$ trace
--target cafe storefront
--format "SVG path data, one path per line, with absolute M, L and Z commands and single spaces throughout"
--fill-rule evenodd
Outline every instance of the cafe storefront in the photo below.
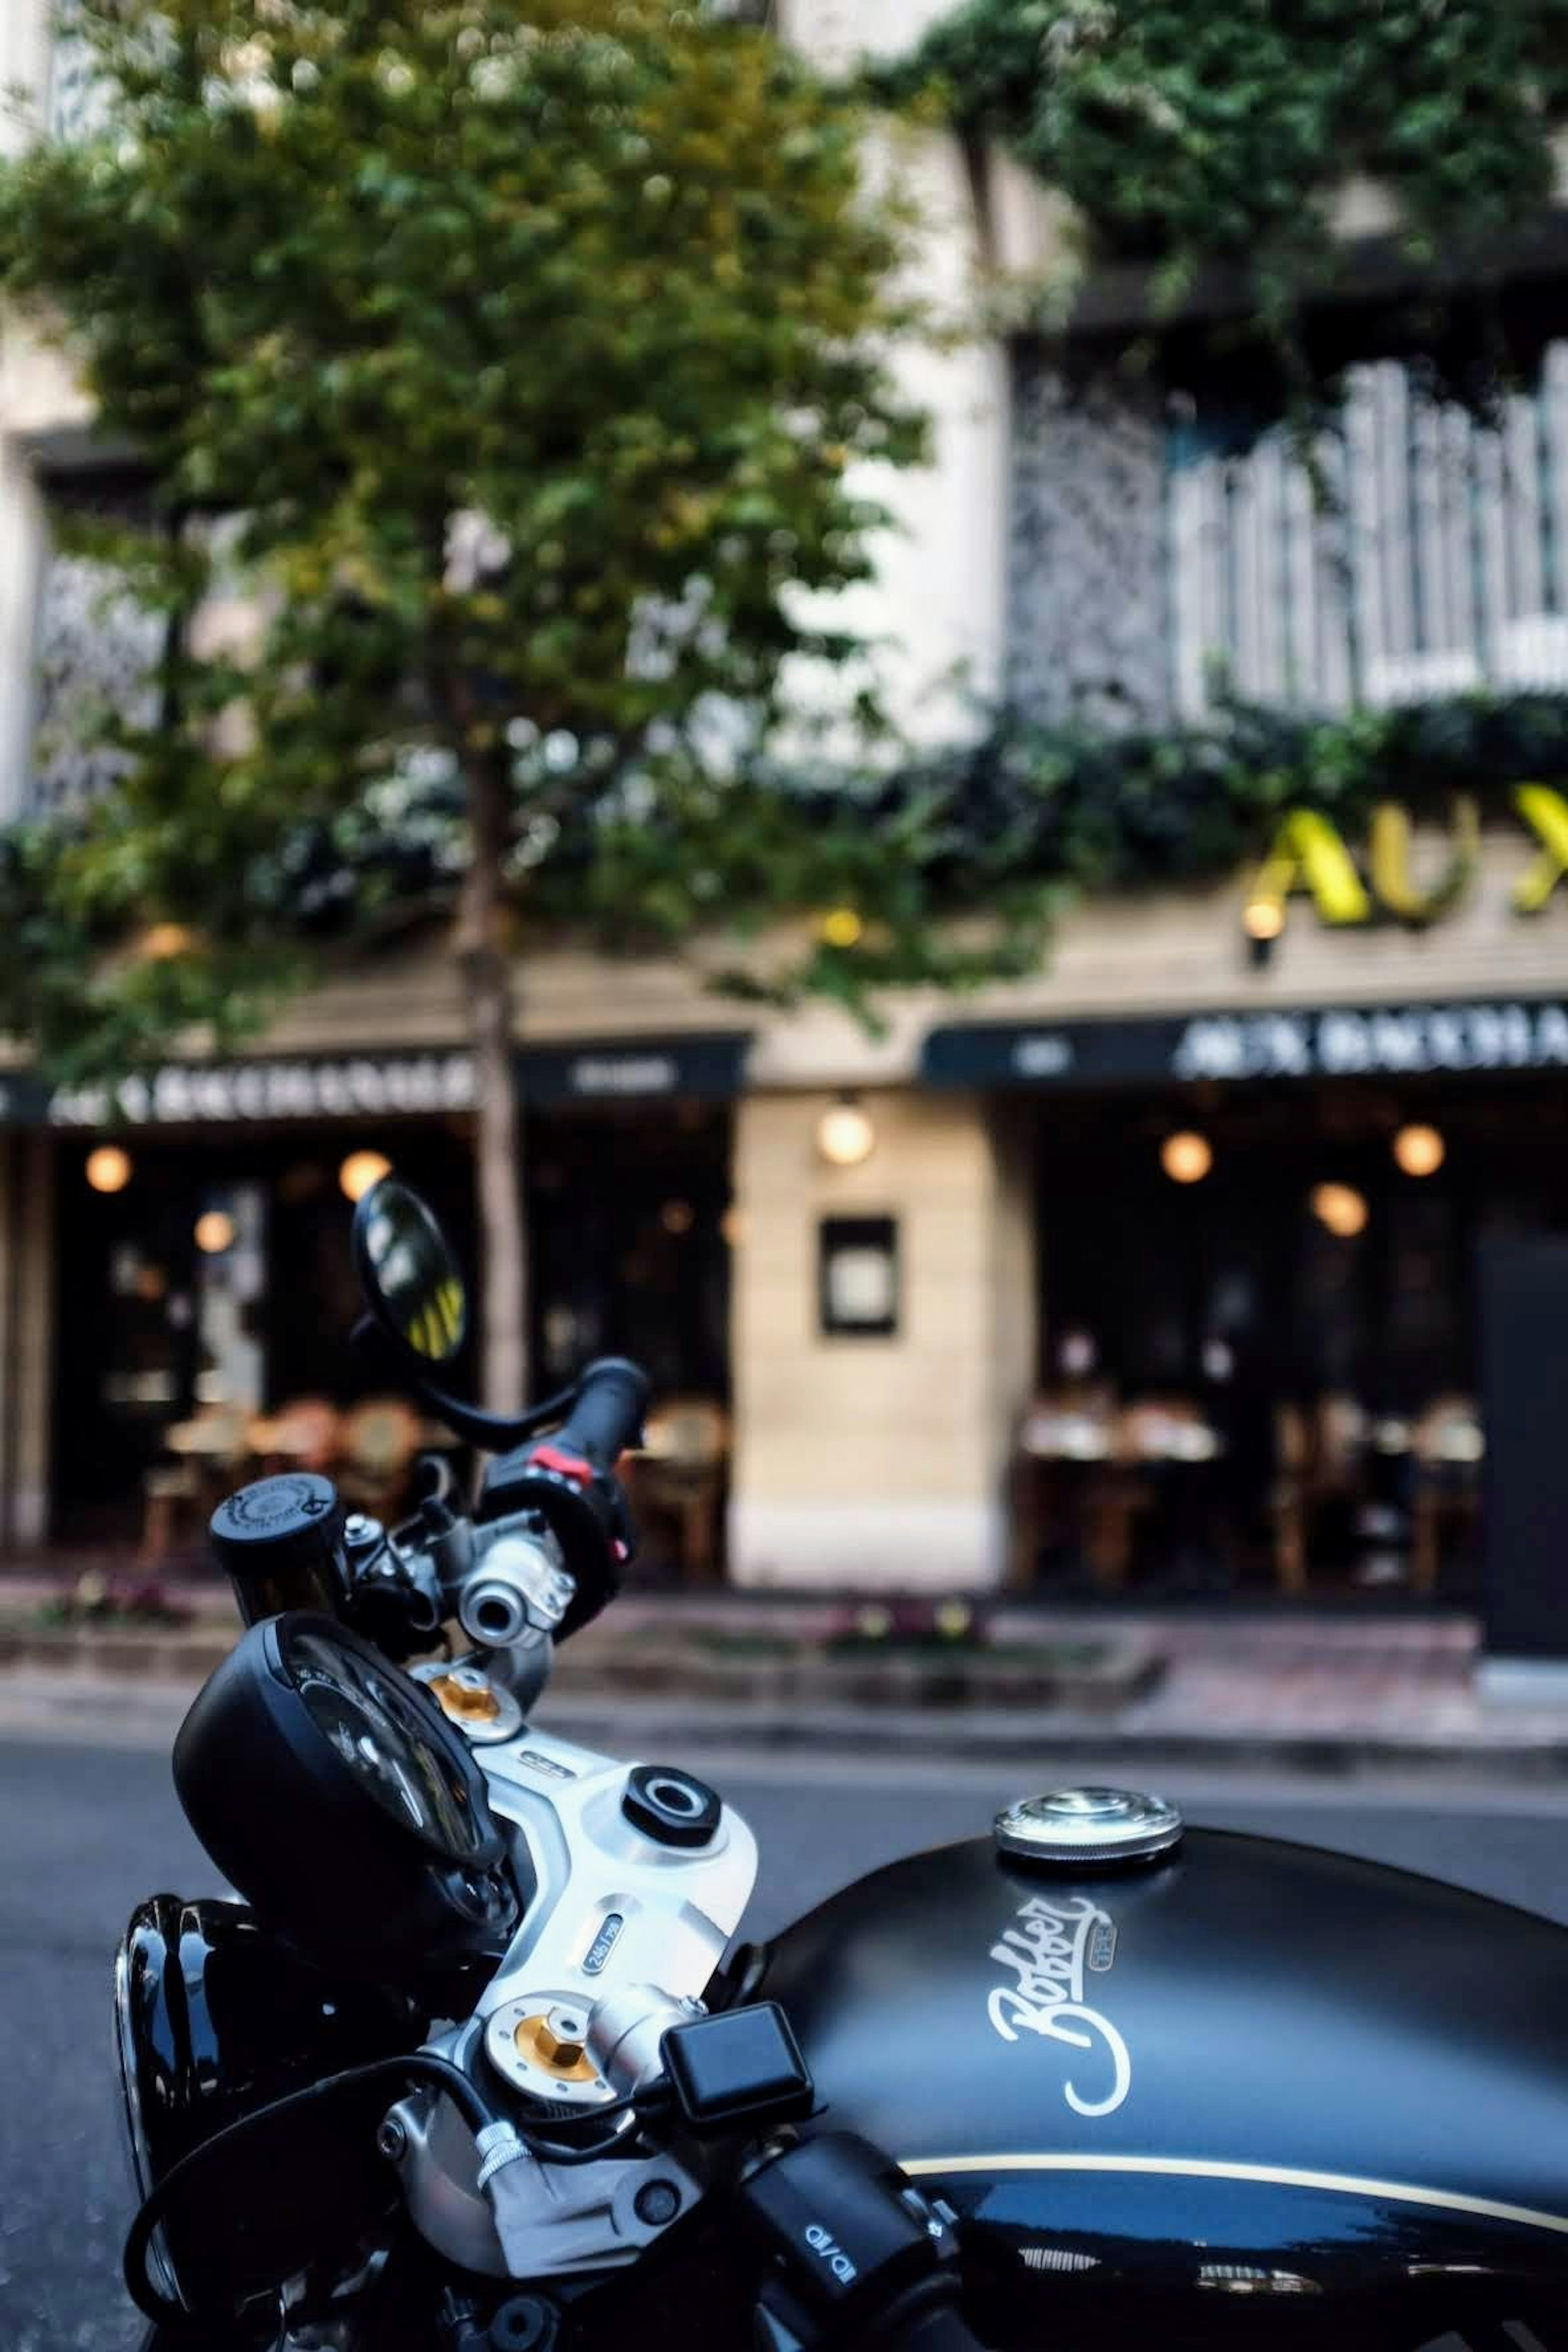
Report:
M 1408 1600 L 1472 1605 L 1480 1598 L 1487 1416 L 1480 1281 L 1488 1253 L 1504 1244 L 1568 1235 L 1568 1001 L 1522 998 L 1198 1012 L 1173 1017 L 945 1027 L 926 1041 L 928 1081 L 984 1087 L 1023 1104 L 1031 1133 L 1039 1276 L 1037 1386 L 1021 1423 L 1014 1475 L 1013 1566 L 1017 1582 L 1041 1594 Z
M 1560 1388 L 1556 1334 L 1568 1321 L 1568 882 L 1519 899 L 1531 839 L 1484 831 L 1468 890 L 1431 922 L 1333 920 L 1296 881 L 1259 955 L 1252 878 L 1082 906 L 1064 916 L 1042 971 L 963 1001 L 910 994 L 874 1034 L 834 1006 L 748 1007 L 748 1030 L 682 966 L 602 967 L 585 957 L 534 965 L 517 1061 L 528 1172 L 534 1377 L 546 1387 L 599 1351 L 645 1360 L 662 1405 L 635 1474 L 647 1578 L 787 1593 L 981 1593 L 1131 1607 L 1176 1601 L 1495 1610 L 1502 1494 L 1524 1562 L 1568 1549 L 1568 1454 L 1540 1417 Z M 162 1559 L 200 1538 L 190 1432 L 230 1425 L 214 1477 L 311 1445 L 376 1403 L 355 1497 L 431 1434 L 400 1423 L 347 1349 L 346 1200 L 368 1155 L 395 1160 L 434 1200 L 472 1264 L 471 1072 L 437 975 L 313 999 L 250 1061 L 171 1068 L 103 1097 L 0 1083 L 0 1485 L 9 1548 L 110 1539 Z M 1555 1585 L 1530 1602 L 1557 1639 Z M 1414 836 L 1415 867 L 1444 850 Z
M 416 1452 L 443 1436 L 398 1399 L 384 1395 L 348 1339 L 359 1307 L 345 1241 L 349 1203 L 392 1161 L 430 1199 L 468 1265 L 477 1260 L 471 1058 L 464 1048 L 276 1055 L 225 1065 L 177 1065 L 107 1087 L 44 1090 L 24 1077 L 3 1083 L 9 1240 L 0 1314 L 13 1376 L 5 1381 L 8 1541 L 134 1547 L 148 1563 L 192 1550 L 211 1502 L 241 1476 L 287 1462 L 316 1464 L 367 1507 L 402 1508 Z M 534 1360 L 547 1387 L 595 1352 L 634 1352 L 651 1363 L 666 1398 L 700 1399 L 710 1409 L 707 1511 L 649 1512 L 667 1570 L 679 1571 L 681 1542 L 692 1542 L 705 1574 L 721 1562 L 727 1360 L 730 1110 L 746 1039 L 728 1033 L 695 1038 L 588 1039 L 566 1047 L 520 1047 L 516 1070 L 526 1121 Z M 49 1259 L 47 1296 L 22 1236 L 29 1217 Z M 46 1505 L 30 1510 L 25 1464 L 29 1444 Z

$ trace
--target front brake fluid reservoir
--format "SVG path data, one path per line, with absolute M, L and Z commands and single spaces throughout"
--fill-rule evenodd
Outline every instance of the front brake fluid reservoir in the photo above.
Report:
M 344 1516 L 333 1482 L 312 1472 L 290 1472 L 258 1480 L 239 1489 L 217 1507 L 209 1525 L 209 1543 L 214 1557 L 230 1578 L 242 1618 L 248 1626 L 289 1610 L 302 1609 L 339 1617 L 348 1585 L 343 1550 Z

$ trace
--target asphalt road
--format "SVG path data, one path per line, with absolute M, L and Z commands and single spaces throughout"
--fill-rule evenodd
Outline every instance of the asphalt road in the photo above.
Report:
M 174 1801 L 165 1755 L 132 1747 L 100 1748 L 0 1739 L 0 2341 L 8 2352 L 127 2352 L 140 2337 L 117 2284 L 118 2246 L 129 2213 L 109 2031 L 109 1975 L 113 1945 L 134 1901 L 161 1887 L 196 1894 L 215 1882 Z M 1195 1819 L 1329 1844 L 1437 1874 L 1568 1920 L 1568 1793 L 1532 1790 L 1514 1805 L 1503 1791 L 1469 1792 L 1423 1783 L 1370 1788 L 1209 1780 L 1162 1776 Z M 778 1765 L 753 1757 L 691 1756 L 746 1813 L 761 1839 L 764 1874 L 746 1927 L 764 1936 L 837 1885 L 901 1852 L 983 1830 L 998 1803 L 1022 1792 L 1016 1769 L 812 1759 Z

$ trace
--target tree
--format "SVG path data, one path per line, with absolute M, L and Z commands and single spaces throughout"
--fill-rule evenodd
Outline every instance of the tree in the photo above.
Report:
M 525 1376 L 520 1143 L 510 1054 L 519 949 L 528 923 L 588 915 L 675 931 L 701 911 L 755 912 L 852 885 L 868 902 L 894 884 L 892 968 L 922 965 L 918 810 L 872 858 L 852 814 L 769 785 L 762 765 L 794 656 L 848 662 L 854 642 L 806 612 L 868 572 L 879 511 L 856 467 L 917 460 L 922 434 L 889 370 L 889 343 L 910 321 L 894 287 L 903 216 L 864 186 L 860 115 L 763 32 L 667 0 L 76 0 L 62 28 L 86 49 L 96 131 L 35 144 L 0 173 L 0 293 L 71 354 L 109 440 L 133 454 L 149 488 L 145 513 L 74 532 L 168 628 L 156 709 L 83 715 L 115 751 L 117 788 L 66 827 L 23 827 L 0 854 L 0 1015 L 61 1067 L 136 1054 L 189 1024 L 221 1040 L 254 1020 L 302 958 L 290 877 L 325 844 L 384 851 L 416 805 L 447 820 L 426 886 L 447 884 L 479 1087 L 478 1155 L 491 1402 L 519 1401 Z M 351 895 L 357 919 L 386 914 L 395 856 L 363 854 Z M 844 986 L 858 914 L 816 949 L 818 978 Z M 214 635 L 213 591 L 242 603 L 247 627 Z

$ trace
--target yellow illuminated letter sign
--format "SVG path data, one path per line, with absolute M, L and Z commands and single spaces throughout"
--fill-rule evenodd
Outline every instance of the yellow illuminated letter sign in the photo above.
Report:
M 1410 819 L 1405 809 L 1394 803 L 1382 803 L 1375 811 L 1371 830 L 1369 862 L 1373 890 L 1386 911 L 1411 924 L 1427 924 L 1448 913 L 1461 899 L 1475 872 L 1479 847 L 1479 822 L 1475 802 L 1464 797 L 1456 801 L 1454 817 L 1456 846 L 1445 874 L 1428 891 L 1417 889 L 1410 875 Z
M 1551 898 L 1560 879 L 1568 872 L 1568 801 L 1558 790 L 1538 783 L 1523 783 L 1516 789 L 1513 802 L 1521 816 L 1544 846 L 1515 885 L 1512 900 L 1518 911 L 1528 914 L 1539 913 Z
M 1323 920 L 1339 926 L 1367 922 L 1372 913 L 1371 901 L 1347 849 L 1330 820 L 1314 811 L 1296 810 L 1285 815 L 1268 858 L 1257 876 L 1250 895 L 1249 912 L 1271 907 L 1282 909 L 1285 899 L 1295 891 L 1310 890 Z
M 1334 824 L 1318 811 L 1294 810 L 1284 816 L 1268 856 L 1252 881 L 1245 926 L 1253 940 L 1272 940 L 1283 928 L 1285 902 L 1293 892 L 1310 892 L 1324 922 L 1350 927 L 1371 921 L 1376 907 L 1408 925 L 1427 925 L 1455 909 L 1474 880 L 1479 865 L 1479 825 L 1477 803 L 1468 796 L 1456 797 L 1452 820 L 1453 847 L 1446 867 L 1431 886 L 1420 887 L 1412 875 L 1412 824 L 1406 809 L 1393 802 L 1380 803 L 1373 815 L 1367 855 L 1369 889 Z M 1515 805 L 1545 845 L 1514 890 L 1516 906 L 1533 912 L 1550 898 L 1559 879 L 1568 877 L 1568 798 L 1546 786 L 1529 784 L 1518 788 Z

